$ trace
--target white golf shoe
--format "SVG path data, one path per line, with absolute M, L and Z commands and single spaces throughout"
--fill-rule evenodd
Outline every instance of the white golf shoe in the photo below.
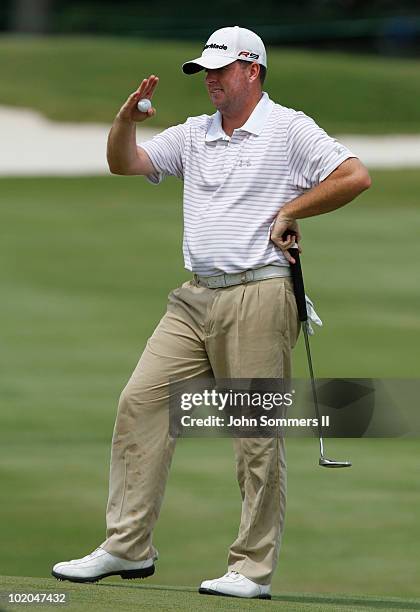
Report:
M 80 559 L 55 564 L 52 570 L 52 575 L 60 580 L 66 580 L 74 582 L 87 583 L 95 582 L 109 576 L 118 575 L 123 579 L 144 578 L 153 575 L 155 570 L 154 562 L 157 557 L 141 561 L 130 561 L 114 556 L 103 549 L 99 547 L 90 554 Z
M 257 584 L 241 574 L 235 571 L 230 571 L 223 576 L 216 579 L 203 581 L 199 589 L 199 594 L 205 594 L 246 598 L 271 599 L 271 586 Z

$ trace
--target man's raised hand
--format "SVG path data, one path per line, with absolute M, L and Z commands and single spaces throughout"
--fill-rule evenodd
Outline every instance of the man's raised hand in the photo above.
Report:
M 156 111 L 152 106 L 147 112 L 142 112 L 138 110 L 137 105 L 140 100 L 144 98 L 151 100 L 159 80 L 158 76 L 151 75 L 141 82 L 137 90 L 130 95 L 127 100 L 121 108 L 117 116 L 120 121 L 131 122 L 141 122 L 155 115 Z

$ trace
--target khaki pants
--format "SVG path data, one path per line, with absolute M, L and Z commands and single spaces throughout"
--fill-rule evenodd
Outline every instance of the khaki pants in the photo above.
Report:
M 101 546 L 113 555 L 132 560 L 143 560 L 156 554 L 152 541 L 152 533 L 160 510 L 175 443 L 168 435 L 170 381 L 206 376 L 220 378 L 291 378 L 291 348 L 295 345 L 299 331 L 296 306 L 290 279 L 282 277 L 217 289 L 200 288 L 194 281 L 187 282 L 170 293 L 166 312 L 150 339 L 120 399 L 113 437 L 107 517 L 107 539 Z M 238 571 L 257 583 L 268 584 L 276 567 L 284 523 L 286 494 L 286 469 L 284 440 L 280 438 L 234 438 L 238 480 L 242 498 L 242 511 L 238 537 L 229 549 L 228 569 Z

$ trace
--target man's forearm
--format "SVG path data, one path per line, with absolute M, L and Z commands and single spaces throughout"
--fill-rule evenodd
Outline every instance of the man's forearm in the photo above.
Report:
M 299 197 L 283 206 L 279 213 L 279 217 L 292 220 L 301 219 L 330 212 L 337 209 L 351 201 L 370 186 L 370 179 L 366 170 L 362 164 L 356 160 L 350 160 L 343 163 L 344 168 L 340 168 L 324 181 Z
M 288 253 L 288 249 L 294 245 L 293 231 L 299 237 L 299 231 L 296 220 L 327 213 L 337 209 L 351 201 L 363 191 L 369 188 L 371 183 L 367 170 L 359 160 L 352 158 L 345 161 L 326 179 L 318 185 L 285 205 L 280 209 L 271 232 L 271 240 L 284 252 L 286 259 L 295 264 L 293 257 Z M 291 230 L 291 236 L 287 235 L 287 230 Z
M 116 116 L 108 137 L 107 152 L 107 158 L 109 167 L 111 172 L 119 174 L 130 174 L 138 164 L 136 137 L 136 123 L 132 121 L 121 120 Z
M 144 112 L 138 109 L 137 103 L 143 98 L 151 99 L 159 80 L 155 75 L 151 76 L 143 80 L 137 90 L 131 94 L 121 108 L 116 117 L 108 137 L 107 156 L 110 171 L 115 174 L 128 175 L 132 174 L 147 175 L 154 172 L 154 168 L 148 156 L 144 150 L 137 146 L 136 139 L 136 124 L 154 116 L 156 111 L 153 107 Z

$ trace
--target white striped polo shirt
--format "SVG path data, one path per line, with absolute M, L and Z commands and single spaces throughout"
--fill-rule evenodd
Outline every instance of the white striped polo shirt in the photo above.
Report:
M 205 115 L 190 118 L 184 123 L 167 129 L 149 141 L 139 144 L 147 153 L 156 171 L 147 178 L 158 185 L 166 174 L 176 176 L 184 181 L 184 225 L 183 248 L 185 268 L 203 276 L 238 272 L 271 264 L 288 265 L 283 253 L 270 239 L 271 224 L 282 206 L 318 184 L 345 160 L 354 156 L 349 150 L 330 137 L 310 118 L 303 113 L 274 103 L 265 93 L 244 125 L 234 131 L 230 138 L 223 130 L 219 110 L 211 116 Z

